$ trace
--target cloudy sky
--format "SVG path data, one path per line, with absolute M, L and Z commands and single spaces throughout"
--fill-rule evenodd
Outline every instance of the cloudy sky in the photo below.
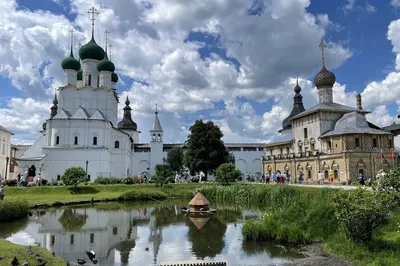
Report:
M 197 119 L 211 119 L 221 127 L 226 142 L 267 142 L 276 139 L 282 120 L 291 112 L 293 91 L 298 74 L 306 109 L 317 103 L 317 93 L 312 81 L 321 66 L 321 52 L 318 46 L 322 39 L 327 43 L 326 66 L 336 74 L 334 101 L 355 107 L 355 93 L 362 93 L 364 108 L 372 112 L 367 119 L 380 126 L 396 123 L 400 102 L 400 32 L 400 0 L 334 0 L 143 0 L 0 0 L 0 124 L 15 133 L 13 143 L 32 143 L 38 136 L 43 122 L 49 117 L 51 101 L 58 86 L 62 85 L 63 73 L 59 63 L 67 55 L 70 42 L 70 30 L 74 27 L 74 47 L 76 55 L 80 44 L 85 44 L 90 38 L 90 21 L 87 11 L 93 5 L 100 11 L 95 28 L 95 38 L 99 44 L 104 45 L 104 31 L 108 30 L 112 49 L 112 58 L 120 78 L 117 85 L 120 98 L 129 95 L 134 119 L 141 133 L 141 142 L 147 142 L 156 102 L 158 104 L 166 143 L 185 141 L 190 125 Z M 121 100 L 120 115 L 124 104 Z

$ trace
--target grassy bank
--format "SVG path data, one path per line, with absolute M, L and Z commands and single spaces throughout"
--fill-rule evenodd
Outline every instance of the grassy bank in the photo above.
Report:
M 189 197 L 202 185 L 196 184 L 183 184 L 165 185 L 161 188 L 157 187 L 153 184 L 139 185 L 83 185 L 78 187 L 77 191 L 74 191 L 71 187 L 63 186 L 28 187 L 27 188 L 13 187 L 6 187 L 5 192 L 5 200 L 27 200 L 29 208 L 38 205 L 47 205 L 71 203 L 75 203 L 83 201 L 89 201 L 93 198 L 94 201 L 100 201 L 124 199 L 128 200 L 145 199 L 169 197 Z
M 37 265 L 39 264 L 35 256 L 35 255 L 28 255 L 27 250 L 27 246 L 23 246 L 11 243 L 8 241 L 0 239 L 0 254 L 5 258 L 0 261 L 0 266 L 7 266 L 11 265 L 11 261 L 13 260 L 14 256 L 16 256 L 20 264 L 18 265 L 22 265 L 24 261 L 28 262 L 28 265 Z M 43 261 L 47 261 L 47 265 L 65 265 L 65 261 L 63 259 L 55 257 L 48 251 L 46 249 L 34 246 L 32 249 L 33 253 L 35 254 L 35 250 L 42 254 Z
M 0 202 L 0 222 L 5 222 L 23 218 L 27 216 L 29 210 L 29 206 L 26 200 L 22 199 L 9 199 L 1 201 Z
M 386 224 L 375 231 L 372 240 L 367 244 L 358 244 L 347 238 L 342 226 L 335 214 L 335 207 L 333 198 L 338 191 L 330 189 L 319 189 L 313 190 L 283 185 L 273 186 L 257 186 L 259 187 L 233 185 L 224 187 L 219 186 L 200 188 L 205 196 L 211 200 L 226 202 L 232 202 L 244 206 L 261 204 L 266 210 L 262 218 L 246 221 L 242 228 L 243 240 L 251 243 L 269 240 L 286 242 L 287 243 L 304 244 L 317 242 L 322 243 L 324 250 L 331 254 L 348 259 L 355 265 L 399 265 L 400 257 L 400 212 L 392 213 Z

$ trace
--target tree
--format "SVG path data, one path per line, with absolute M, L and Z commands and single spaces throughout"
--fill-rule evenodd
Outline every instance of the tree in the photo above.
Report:
M 172 171 L 180 173 L 182 172 L 183 166 L 184 155 L 182 150 L 181 147 L 177 146 L 175 146 L 168 152 L 166 162 L 170 167 Z
M 224 163 L 219 166 L 215 172 L 214 176 L 216 181 L 221 183 L 223 184 L 227 184 L 231 182 L 234 182 L 240 179 L 241 175 L 241 171 L 235 167 L 235 165 L 231 163 Z
M 74 186 L 74 190 L 76 190 L 77 186 L 80 182 L 85 182 L 86 180 L 86 174 L 85 170 L 81 167 L 71 167 L 67 169 L 66 169 L 64 173 L 61 177 L 62 182 L 66 185 L 69 185 Z
M 196 120 L 194 124 L 190 128 L 190 132 L 191 132 L 186 141 L 187 148 L 185 156 L 185 161 L 192 174 L 202 171 L 205 175 L 206 179 L 208 174 L 213 172 L 217 167 L 224 163 L 228 162 L 229 153 L 224 145 L 224 143 L 221 139 L 223 135 L 219 127 L 217 126 L 211 121 L 205 123 L 201 120 Z
M 234 152 L 230 152 L 228 156 L 228 161 L 226 162 L 234 164 L 235 166 L 235 157 L 233 153 Z
M 153 177 L 154 181 L 158 187 L 159 184 L 162 187 L 163 184 L 165 184 L 169 183 L 169 179 L 173 177 L 174 173 L 173 172 L 168 164 L 156 164 L 155 167 L 155 177 Z

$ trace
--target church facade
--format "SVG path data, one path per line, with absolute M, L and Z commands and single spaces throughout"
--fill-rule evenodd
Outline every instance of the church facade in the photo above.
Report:
M 334 182 L 345 183 L 357 181 L 361 172 L 366 178 L 374 178 L 380 169 L 388 170 L 394 167 L 397 161 L 397 154 L 394 147 L 394 136 L 393 131 L 378 127 L 367 121 L 365 116 L 369 112 L 362 109 L 361 94 L 356 95 L 357 108 L 343 105 L 333 102 L 333 86 L 336 81 L 336 76 L 325 67 L 324 56 L 325 45 L 321 42 L 322 54 L 322 70 L 314 77 L 314 83 L 318 90 L 319 102 L 318 104 L 306 110 L 302 102 L 301 89 L 297 82 L 295 90 L 293 109 L 289 117 L 283 120 L 281 132 L 281 141 L 264 145 L 266 151 L 262 161 L 264 173 L 287 172 L 291 174 L 293 182 L 297 182 L 301 172 L 304 176 L 304 180 L 314 182 L 318 180 L 318 172 L 322 173 L 325 180 L 333 176 Z
M 64 86 L 59 87 L 53 101 L 50 116 L 43 125 L 42 136 L 26 151 L 17 160 L 21 173 L 27 172 L 29 177 L 41 174 L 43 179 L 54 180 L 59 179 L 67 167 L 80 166 L 85 169 L 91 181 L 101 176 L 106 177 L 129 177 L 145 173 L 151 176 L 154 172 L 155 165 L 163 163 L 168 151 L 174 146 L 179 145 L 183 148 L 184 144 L 164 144 L 163 130 L 156 110 L 152 127 L 149 131 L 150 143 L 140 143 L 140 132 L 137 125 L 132 119 L 129 98 L 125 99 L 124 116 L 120 122 L 117 117 L 119 99 L 116 88 L 118 76 L 115 72 L 115 66 L 109 58 L 106 46 L 105 50 L 96 43 L 92 23 L 92 37 L 90 41 L 79 49 L 79 60 L 74 58 L 72 44 L 69 57 L 65 58 L 61 64 L 64 74 Z M 238 167 L 245 174 L 249 172 L 253 174 L 262 171 L 261 157 L 264 153 L 261 142 L 253 144 L 226 144 L 227 149 L 234 153 Z

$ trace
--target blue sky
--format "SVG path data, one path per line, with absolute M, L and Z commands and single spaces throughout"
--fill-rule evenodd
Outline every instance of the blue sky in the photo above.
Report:
M 95 5 L 100 11 L 98 33 L 106 29 L 111 31 L 111 39 L 115 44 L 115 62 L 121 82 L 117 86 L 121 97 L 130 96 L 135 117 L 143 133 L 150 127 L 155 102 L 159 102 L 161 121 L 170 137 L 165 137 L 171 142 L 184 141 L 189 126 L 196 118 L 213 119 L 223 130 L 227 141 L 234 142 L 267 141 L 274 140 L 282 119 L 291 111 L 293 80 L 299 72 L 306 108 L 316 103 L 315 92 L 312 81 L 320 66 L 319 40 L 324 39 L 328 45 L 326 65 L 337 77 L 337 90 L 342 103 L 355 105 L 354 92 L 362 93 L 367 106 L 373 113 L 370 118 L 372 122 L 389 123 L 395 122 L 398 110 L 397 95 L 375 96 L 369 92 L 383 87 L 387 90 L 395 86 L 393 79 L 388 80 L 388 74 L 397 75 L 396 64 L 396 53 L 392 51 L 397 44 L 395 33 L 388 34 L 389 24 L 395 27 L 400 10 L 394 1 L 337 0 L 333 1 L 317 0 L 263 0 L 257 0 L 244 4 L 238 0 L 217 2 L 208 0 L 202 6 L 196 1 L 182 5 L 181 1 L 152 0 L 147 2 L 98 0 L 89 1 L 77 0 L 16 0 L 14 7 L 7 6 L 9 1 L 3 0 L 0 4 L 26 15 L 0 18 L 0 28 L 21 33 L 17 37 L 1 36 L 0 42 L 9 47 L 10 58 L 5 59 L 0 72 L 0 115 L 7 116 L 1 123 L 15 132 L 17 142 L 30 142 L 34 140 L 48 113 L 46 103 L 50 104 L 53 91 L 62 81 L 62 69 L 58 67 L 68 48 L 68 28 L 73 27 L 78 31 L 75 35 L 83 41 L 91 27 L 86 14 L 88 6 Z M 28 107 L 34 106 L 35 121 L 26 126 L 17 126 L 12 118 L 13 108 L 19 105 Z M 34 51 L 31 58 L 37 58 L 37 65 L 33 60 L 23 71 L 17 67 L 22 58 L 30 58 L 29 53 L 42 43 L 43 52 Z M 18 44 L 26 42 L 28 46 L 15 48 L 10 38 Z M 153 97 L 156 92 L 166 95 L 161 98 Z M 37 38 L 37 44 L 28 45 L 32 39 Z M 103 42 L 99 33 L 97 37 L 99 44 Z M 15 40 L 20 35 L 23 41 Z M 293 24 L 287 19 L 293 17 Z M 51 40 L 46 44 L 46 36 Z M 56 27 L 58 21 L 62 26 Z

